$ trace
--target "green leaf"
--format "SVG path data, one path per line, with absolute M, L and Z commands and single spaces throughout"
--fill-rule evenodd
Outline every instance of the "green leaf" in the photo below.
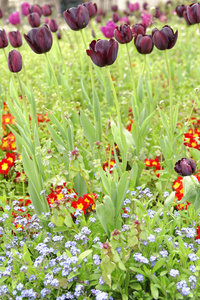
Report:
M 115 209 L 116 211 L 116 220 L 120 214 L 121 209 L 123 205 L 123 203 L 128 187 L 129 183 L 128 176 L 128 172 L 125 172 L 120 179 L 119 184 L 118 182 L 117 195 L 117 201 L 116 205 L 117 204 Z
M 110 197 L 109 196 L 105 196 L 102 203 L 96 205 L 96 210 L 97 216 L 101 223 L 108 237 L 110 234 L 110 232 L 114 230 L 114 217 L 115 207 L 114 209 L 113 203 Z
M 177 104 L 174 111 L 173 118 L 173 133 L 174 133 L 177 127 L 178 117 L 178 113 L 179 105 Z
M 150 283 L 151 293 L 154 299 L 158 299 L 159 295 L 159 291 L 158 290 L 153 283 Z
M 139 78 L 137 88 L 137 98 L 141 103 L 142 101 L 144 96 L 143 87 L 143 79 L 142 74 Z
M 153 274 L 165 264 L 166 260 L 165 258 L 161 258 L 159 261 L 158 260 L 152 270 L 152 274 Z
M 147 276 L 146 273 L 141 270 L 141 269 L 134 267 L 134 264 L 132 267 L 132 264 L 129 268 L 130 270 L 138 274 L 141 274 L 145 276 L 146 277 Z
M 61 145 L 67 150 L 66 144 L 64 142 L 60 136 L 58 135 L 50 124 L 47 124 L 47 127 L 53 139 L 56 144 Z
M 169 138 L 170 134 L 169 125 L 164 113 L 163 112 L 158 106 L 158 108 L 161 118 L 161 120 L 168 136 Z
M 93 102 L 94 111 L 95 119 L 96 135 L 96 140 L 101 141 L 102 139 L 102 125 L 101 112 L 99 98 L 97 94 L 96 89 L 94 89 Z
M 132 168 L 129 174 L 130 178 L 130 187 L 134 189 L 135 188 L 138 176 L 138 166 L 136 162 L 134 160 Z
M 96 138 L 95 129 L 92 124 L 89 120 L 87 116 L 83 113 L 83 112 L 82 110 L 80 115 L 81 123 L 81 124 L 83 128 L 84 134 L 88 141 L 90 145 L 91 149 L 93 149 L 94 145 L 95 141 L 96 143 Z
M 84 258 L 90 255 L 93 251 L 94 250 L 89 249 L 91 250 L 87 250 L 81 253 L 78 258 L 78 264 L 80 264 L 83 260 Z
M 143 134 L 145 134 L 149 124 L 151 123 L 153 116 L 154 118 L 155 112 L 154 112 L 152 113 L 143 121 L 140 131 L 140 135 L 141 137 L 145 135 Z
M 111 184 L 109 178 L 107 177 L 105 171 L 101 168 L 103 167 L 99 167 L 98 170 L 99 173 L 103 184 L 103 186 L 106 192 L 110 197 L 111 195 Z
M 167 207 L 172 203 L 175 201 L 175 196 L 176 192 L 175 191 L 171 192 L 171 193 L 166 199 L 164 203 L 165 207 Z
M 128 296 L 125 294 L 122 295 L 122 300 L 128 300 Z
M 88 104 L 91 104 L 91 102 L 85 87 L 85 83 L 82 77 L 81 79 L 81 88 L 84 98 L 84 100 L 86 100 Z

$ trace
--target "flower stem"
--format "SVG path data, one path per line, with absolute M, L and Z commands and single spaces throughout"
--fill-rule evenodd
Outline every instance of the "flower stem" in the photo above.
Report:
M 132 82 L 133 86 L 134 98 L 134 104 L 133 102 L 134 108 L 134 113 L 135 111 L 134 115 L 135 114 L 134 116 L 137 121 L 139 117 L 139 113 L 137 101 L 137 96 L 136 91 L 135 78 L 133 70 L 132 61 L 131 63 L 131 58 L 128 45 L 126 42 L 127 56 L 128 54 L 129 65 L 131 72 Z
M 109 78 L 113 93 L 114 98 L 114 102 L 116 107 L 118 119 L 119 124 L 120 132 L 121 141 L 123 141 L 123 138 L 122 125 L 120 112 L 119 105 L 117 98 L 117 97 L 115 89 L 111 76 L 110 71 L 108 66 L 106 66 L 107 73 L 108 77 Z
M 173 105 L 172 90 L 171 74 L 171 73 L 169 65 L 169 63 L 167 55 L 167 51 L 165 50 L 164 49 L 166 63 L 167 67 L 168 75 L 169 85 L 169 89 L 170 105 L 170 123 L 171 131 L 170 133 L 171 137 L 171 141 L 173 138 Z
M 46 52 L 45 54 L 45 58 L 46 56 L 47 63 L 49 66 L 51 70 L 52 74 L 54 78 L 55 86 L 56 86 L 57 96 L 58 96 L 60 105 L 62 118 L 64 126 L 66 125 L 66 123 L 64 111 L 64 107 L 62 101 L 60 92 L 58 82 L 56 77 L 55 72 L 50 61 L 48 56 Z
M 26 99 L 22 86 L 20 78 L 18 72 L 17 74 L 18 81 L 19 83 L 20 89 L 22 96 L 23 100 L 23 104 L 25 113 L 26 120 L 27 122 L 27 126 L 29 123 L 29 119 L 27 106 Z

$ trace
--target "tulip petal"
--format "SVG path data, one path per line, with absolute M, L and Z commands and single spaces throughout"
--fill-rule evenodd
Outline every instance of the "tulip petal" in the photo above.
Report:
M 107 58 L 107 65 L 112 65 L 115 61 L 117 57 L 118 51 L 118 44 L 115 40 L 110 47 L 108 51 Z
M 86 50 L 88 57 L 89 55 L 94 64 L 100 67 L 102 67 L 106 66 L 106 62 L 104 58 L 100 52 L 98 52 L 100 51 L 96 52 L 92 50 Z
M 77 24 L 79 28 L 79 29 L 83 29 L 84 28 L 88 25 L 89 21 L 89 14 L 88 10 L 85 6 L 81 5 L 78 7 L 77 16 Z
M 156 47 L 160 50 L 166 50 L 168 47 L 168 39 L 166 35 L 161 31 L 156 31 L 153 35 L 153 41 Z
M 68 11 L 68 10 L 63 13 L 63 14 L 66 22 L 71 29 L 75 31 L 78 31 L 79 29 L 75 21 Z
M 178 29 L 174 35 L 173 41 L 168 49 L 171 49 L 176 43 L 178 36 Z

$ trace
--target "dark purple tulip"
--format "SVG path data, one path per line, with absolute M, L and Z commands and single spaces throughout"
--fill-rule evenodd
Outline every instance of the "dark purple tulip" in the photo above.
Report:
M 148 4 L 149 3 L 145 2 L 143 4 L 143 9 L 146 10 L 148 9 Z
M 73 7 L 67 10 L 63 13 L 65 20 L 68 25 L 72 30 L 77 31 L 84 28 L 88 25 L 89 21 L 89 14 L 88 10 L 85 6 L 81 5 L 80 4 L 77 8 Z
M 178 16 L 178 17 L 182 18 L 183 17 L 183 13 L 186 9 L 186 5 L 178 5 L 175 10 L 176 10 L 176 12 Z
M 5 30 L 3 29 L 4 30 L 0 30 L 0 49 L 5 48 L 8 46 L 8 41 Z
M 155 13 L 154 17 L 155 15 L 155 18 L 159 18 L 162 14 L 162 13 L 159 7 L 156 7 Z
M 123 25 L 121 25 L 117 27 L 116 28 L 114 31 L 114 36 L 117 41 L 121 44 L 129 43 L 132 40 L 133 36 L 132 32 L 129 26 L 125 24 Z
M 83 6 L 85 6 L 88 10 L 90 19 L 91 18 L 93 17 L 96 16 L 97 12 L 97 7 L 96 3 L 89 2 L 85 2 L 84 4 L 83 2 Z
M 154 44 L 153 45 L 152 36 L 150 35 L 142 35 L 140 34 L 136 36 L 134 40 L 135 46 L 138 52 L 142 54 L 148 54 L 152 52 Z
M 175 165 L 174 169 L 179 175 L 184 176 L 188 176 L 192 175 L 195 171 L 196 169 L 196 165 L 194 160 L 192 159 L 182 158 L 182 159 L 175 163 Z
M 159 31 L 157 28 L 154 28 L 152 32 L 153 42 L 158 49 L 161 50 L 171 49 L 175 44 L 177 40 L 178 34 L 178 29 L 174 35 L 174 33 L 173 29 L 170 26 L 166 25 Z
M 33 6 L 29 7 L 29 13 L 38 13 L 38 14 L 41 18 L 42 14 L 42 9 L 39 5 L 35 4 L 36 5 L 31 5 Z
M 99 15 L 96 16 L 96 21 L 97 23 L 101 23 L 101 16 Z
M 40 25 L 40 18 L 39 14 L 35 12 L 36 13 L 32 13 L 28 15 L 28 19 L 30 26 L 34 28 L 35 27 L 39 27 Z
M 120 18 L 118 14 L 119 13 L 114 12 L 112 18 L 113 22 L 117 23 L 118 22 Z
M 186 11 L 189 22 L 192 24 L 200 23 L 200 4 L 198 3 L 194 3 L 186 7 Z
M 45 17 L 47 17 L 51 15 L 52 14 L 52 10 L 50 5 L 46 4 L 44 5 L 43 5 L 41 9 L 42 9 L 42 12 Z
M 89 55 L 94 64 L 100 67 L 103 67 L 108 65 L 112 65 L 115 61 L 117 57 L 118 49 L 118 44 L 114 39 L 106 40 L 100 40 L 100 39 L 96 41 L 94 40 L 92 41 L 89 46 L 90 50 L 86 50 L 88 57 Z
M 144 25 L 140 24 L 137 24 L 133 25 L 131 29 L 133 36 L 134 37 L 138 35 L 139 34 L 145 35 L 146 31 L 146 27 Z
M 56 32 L 58 30 L 58 26 L 56 20 L 54 19 L 50 19 L 49 24 L 49 25 L 51 32 Z
M 39 54 L 45 53 L 49 51 L 51 51 L 50 50 L 52 46 L 52 36 L 51 32 L 46 24 L 39 28 L 33 28 L 33 29 L 29 31 L 27 35 L 24 34 L 24 37 L 27 42 L 32 50 L 36 53 Z
M 8 37 L 11 45 L 13 46 L 11 47 L 17 48 L 21 46 L 22 44 L 22 38 L 20 33 L 18 29 L 17 31 L 13 31 L 8 33 Z
M 0 10 L 0 19 L 3 18 L 3 13 L 1 9 Z
M 118 6 L 117 5 L 113 5 L 111 8 L 113 12 L 116 12 L 118 10 Z
M 8 53 L 8 59 L 7 57 L 8 66 L 10 71 L 16 73 L 21 71 L 22 67 L 22 58 L 20 54 L 17 50 L 12 50 L 12 51 Z
M 186 9 L 184 12 L 183 10 L 183 16 L 188 26 L 192 25 L 189 20 L 188 17 Z

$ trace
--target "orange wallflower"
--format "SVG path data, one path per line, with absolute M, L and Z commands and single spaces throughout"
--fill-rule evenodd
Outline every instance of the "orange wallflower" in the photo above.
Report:
M 11 114 L 7 113 L 9 114 L 6 114 L 2 115 L 2 124 L 5 125 L 10 124 L 14 124 L 15 123 L 14 118 Z

